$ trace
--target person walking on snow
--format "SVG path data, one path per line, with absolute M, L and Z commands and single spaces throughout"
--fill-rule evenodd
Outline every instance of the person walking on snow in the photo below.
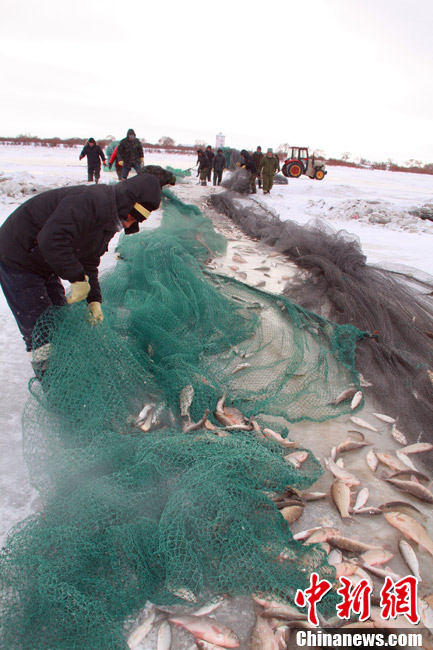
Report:
M 260 171 L 262 172 L 263 180 L 263 194 L 269 194 L 273 186 L 274 175 L 279 168 L 279 163 L 276 158 L 273 154 L 272 148 L 268 148 L 266 156 L 262 160 L 260 164 Z
M 210 183 L 211 179 L 211 174 L 213 166 L 213 160 L 215 156 L 214 152 L 212 150 L 211 144 L 206 147 L 206 152 L 205 152 L 208 159 L 209 165 L 207 179 Z
M 105 155 L 99 145 L 97 145 L 94 138 L 90 137 L 87 143 L 83 148 L 79 156 L 79 160 L 81 160 L 87 156 L 88 176 L 88 182 L 93 182 L 93 177 L 95 177 L 95 183 L 98 183 L 100 178 L 101 164 L 101 159 L 104 165 L 106 164 L 106 160 Z
M 251 193 L 256 193 L 256 186 L 257 168 L 253 158 L 244 148 L 240 153 L 241 157 L 241 167 L 246 169 L 249 172 L 250 188 Z
M 256 150 L 252 155 L 253 158 L 257 168 L 257 174 L 258 186 L 260 190 L 262 183 L 260 169 L 260 164 L 264 156 L 263 154 L 260 145 L 259 147 L 258 145 Z
M 117 162 L 122 168 L 121 180 L 127 179 L 130 171 L 133 167 L 137 173 L 144 163 L 144 157 L 143 148 L 133 129 L 128 129 L 126 138 L 122 139 L 119 143 L 117 151 Z
M 222 149 L 218 149 L 217 153 L 213 159 L 212 164 L 213 162 L 213 167 L 214 171 L 213 176 L 213 185 L 215 186 L 216 184 L 220 185 L 222 179 L 222 175 L 224 170 L 227 166 L 226 159 L 222 152 Z
M 200 181 L 202 186 L 207 186 L 207 179 L 209 168 L 209 162 L 208 158 L 206 154 L 202 149 L 197 149 L 198 159 L 198 173 L 200 177 Z
M 123 227 L 127 235 L 139 231 L 138 225 L 160 206 L 161 194 L 161 181 L 156 175 L 143 173 L 116 185 L 69 186 L 44 192 L 26 201 L 9 216 L 0 228 L 0 282 L 6 299 L 22 335 L 28 352 L 33 350 L 33 331 L 37 321 L 46 309 L 87 300 L 91 324 L 100 323 L 103 319 L 101 292 L 98 277 L 98 268 L 101 256 L 107 251 L 110 240 Z M 46 356 L 35 350 L 32 363 L 37 377 L 43 373 Z M 66 299 L 62 279 L 71 282 L 71 295 Z M 46 340 L 38 340 L 38 351 L 49 349 L 48 335 Z M 168 183 L 173 174 L 164 171 Z

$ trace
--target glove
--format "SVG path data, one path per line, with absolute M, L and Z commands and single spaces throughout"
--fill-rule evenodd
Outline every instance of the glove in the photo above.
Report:
M 144 164 L 144 158 L 140 158 L 141 165 L 142 164 Z
M 118 160 L 117 164 L 120 166 L 123 166 L 123 162 L 122 160 Z
M 111 172 L 112 166 L 112 165 L 108 165 L 108 168 Z
M 247 167 L 244 165 L 242 165 L 241 168 L 244 169 Z
M 90 288 L 89 279 L 87 275 L 85 275 L 85 281 L 79 281 L 71 283 L 71 288 L 72 292 L 70 297 L 67 298 L 67 303 L 72 304 L 84 300 L 90 292 Z
M 91 325 L 93 326 L 103 321 L 104 317 L 101 307 L 101 303 L 95 301 L 88 304 L 89 310 L 89 320 Z
M 237 162 L 236 165 L 238 167 L 242 166 L 241 165 L 240 162 Z

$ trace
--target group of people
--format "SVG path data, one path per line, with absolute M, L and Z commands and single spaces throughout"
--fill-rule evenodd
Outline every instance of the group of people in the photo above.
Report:
M 144 155 L 143 148 L 133 129 L 128 129 L 127 136 L 120 141 L 113 151 L 108 162 L 109 170 L 115 163 L 116 172 L 119 180 L 126 180 L 131 170 L 134 169 L 137 173 L 142 167 L 144 163 Z M 90 137 L 87 143 L 82 150 L 79 156 L 80 161 L 87 156 L 88 177 L 88 181 L 98 183 L 100 178 L 101 164 L 107 165 L 107 161 L 104 153 L 99 145 L 97 145 L 93 137 Z
M 205 186 L 207 185 L 207 181 L 211 181 L 212 169 L 213 171 L 213 186 L 220 185 L 222 179 L 223 171 L 228 167 L 227 162 L 221 148 L 218 149 L 216 154 L 212 151 L 212 147 L 208 145 L 205 150 L 199 149 L 197 151 L 198 157 L 197 161 L 198 167 L 198 176 L 199 174 L 201 184 Z
M 273 152 L 272 148 L 268 148 L 266 155 L 263 154 L 259 145 L 256 150 L 252 155 L 245 148 L 240 151 L 241 161 L 237 165 L 247 170 L 249 174 L 250 188 L 251 193 L 256 193 L 256 180 L 260 190 L 263 184 L 263 194 L 269 194 L 273 186 L 274 176 L 280 169 L 280 162 L 277 156 Z M 211 174 L 213 169 L 213 185 L 220 185 L 224 169 L 228 167 L 226 159 L 221 149 L 218 149 L 216 156 L 209 144 L 205 150 L 201 149 L 197 150 L 198 157 L 197 162 L 201 185 L 206 186 L 207 182 L 211 180 Z

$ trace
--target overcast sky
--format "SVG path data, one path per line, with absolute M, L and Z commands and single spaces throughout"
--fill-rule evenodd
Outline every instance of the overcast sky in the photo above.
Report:
M 215 135 L 222 131 L 229 146 L 252 149 L 257 146 L 278 148 L 281 142 L 323 150 L 329 158 L 346 152 L 372 160 L 404 162 L 411 158 L 433 163 L 433 0 L 240 0 L 128 0 L 38 0 L 4 0 L 0 24 L 0 136 L 15 136 L 23 132 L 43 137 L 125 137 L 128 127 L 151 143 L 166 135 L 185 145 L 200 140 L 215 145 Z

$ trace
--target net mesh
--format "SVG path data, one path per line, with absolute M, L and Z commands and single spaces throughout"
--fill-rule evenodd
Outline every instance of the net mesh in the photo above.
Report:
M 102 280 L 105 320 L 92 328 L 83 303 L 46 312 L 38 326 L 34 342 L 50 340 L 51 356 L 41 382 L 33 381 L 23 416 L 24 451 L 32 482 L 41 492 L 42 510 L 12 529 L 0 556 L 0 645 L 4 648 L 40 650 L 125 649 L 129 624 L 148 600 L 156 604 L 200 604 L 219 594 L 242 595 L 263 594 L 276 599 L 293 599 L 298 588 L 307 588 L 312 570 L 333 581 L 335 575 L 319 545 L 304 546 L 293 540 L 290 529 L 269 497 L 288 488 L 306 489 L 321 475 L 320 465 L 311 452 L 299 470 L 284 458 L 287 450 L 262 434 L 266 425 L 286 435 L 288 423 L 306 419 L 320 421 L 349 412 L 349 403 L 329 404 L 338 393 L 360 381 L 354 367 L 355 345 L 363 333 L 349 324 L 341 326 L 296 305 L 286 297 L 268 294 L 207 270 L 205 263 L 211 256 L 224 253 L 226 242 L 197 207 L 183 204 L 173 193 L 163 190 L 164 214 L 160 228 L 120 239 L 119 262 Z M 223 394 L 228 418 L 256 418 L 255 430 L 224 428 L 216 416 Z M 336 595 L 333 591 L 323 601 L 323 612 L 335 613 Z

